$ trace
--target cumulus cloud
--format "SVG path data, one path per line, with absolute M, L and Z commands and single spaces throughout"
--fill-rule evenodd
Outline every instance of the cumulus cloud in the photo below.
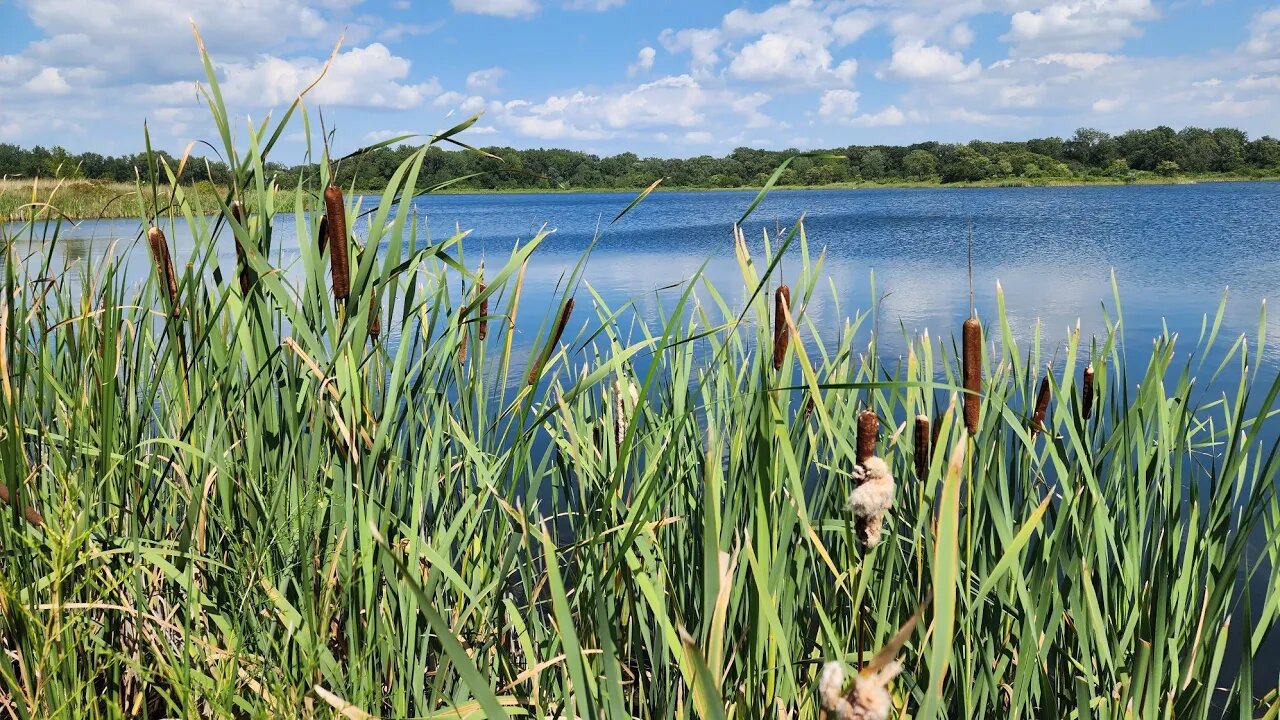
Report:
M 811 84 L 852 82 L 857 69 L 856 60 L 846 60 L 834 66 L 832 55 L 823 45 L 804 37 L 790 34 L 766 33 L 758 40 L 743 47 L 728 67 L 728 72 L 737 78 L 759 82 L 787 82 Z
M 636 62 L 628 67 L 628 75 L 633 76 L 646 73 L 652 69 L 656 56 L 656 52 L 654 48 L 650 47 L 644 47 L 638 52 Z
M 494 93 L 501 92 L 497 84 L 508 72 L 499 66 L 470 72 L 465 80 L 467 88 L 473 91 Z
M 827 90 L 820 98 L 819 115 L 841 117 L 852 116 L 857 112 L 860 93 L 845 89 Z
M 334 59 L 324 77 L 308 97 L 315 104 L 381 108 L 406 109 L 420 106 L 440 92 L 440 86 L 434 78 L 420 83 L 405 82 L 409 75 L 411 64 L 407 59 L 393 55 L 383 44 L 374 44 L 340 53 Z M 231 101 L 262 107 L 288 103 L 318 76 L 324 63 L 316 58 L 285 59 L 267 55 L 247 64 L 229 63 L 221 67 L 226 79 L 222 83 L 224 95 Z
M 908 119 L 906 114 L 894 105 L 890 105 L 877 113 L 860 115 L 852 119 L 851 124 L 865 127 L 896 126 L 904 124 Z
M 624 5 L 626 0 L 568 0 L 565 4 L 566 9 L 576 10 L 603 11 L 618 7 Z
M 1063 2 L 1054 2 L 1038 10 L 1024 10 L 1014 13 L 1011 18 L 1009 32 L 1001 38 L 1015 46 L 1018 52 L 1024 54 L 1039 54 L 1058 51 L 1087 51 L 1110 50 L 1120 47 L 1126 39 L 1141 34 L 1140 21 L 1155 19 L 1159 13 L 1149 0 L 1070 0 Z
M 961 53 L 957 52 L 952 53 L 936 46 L 927 45 L 922 41 L 914 41 L 901 44 L 894 49 L 888 68 L 890 73 L 904 79 L 938 82 L 960 82 L 974 78 L 980 73 L 981 65 L 977 60 L 966 63 Z

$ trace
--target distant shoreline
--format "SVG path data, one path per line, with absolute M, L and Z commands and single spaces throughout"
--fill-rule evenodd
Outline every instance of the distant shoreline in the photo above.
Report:
M 1240 182 L 1280 182 L 1280 177 L 1260 177 L 1230 174 L 1163 177 L 1143 177 L 1129 181 L 1111 178 L 1030 179 L 1012 178 L 942 184 L 939 180 L 841 183 L 818 185 L 775 185 L 770 192 L 917 189 L 923 190 L 976 189 L 1153 186 Z M 93 181 L 66 181 L 59 189 L 54 204 L 64 218 L 72 220 L 133 218 L 139 216 L 137 198 L 127 198 L 134 193 L 134 186 Z M 455 196 L 550 195 L 611 194 L 635 196 L 644 188 L 529 188 L 489 189 L 461 188 L 440 190 L 433 194 Z M 0 221 L 21 222 L 26 219 L 18 214 L 18 209 L 31 201 L 31 185 L 10 179 L 0 193 Z M 654 193 L 690 192 L 699 193 L 729 192 L 758 193 L 759 187 L 659 187 Z M 211 197 L 200 197 L 199 206 L 216 209 L 219 203 Z M 364 196 L 380 196 L 383 190 L 367 189 L 355 193 Z M 278 198 L 277 207 L 289 207 L 292 203 L 286 198 Z M 56 181 L 42 181 L 41 187 L 55 187 Z M 191 188 L 183 188 L 187 195 L 202 195 Z M 281 189 L 281 196 L 293 195 L 292 189 Z

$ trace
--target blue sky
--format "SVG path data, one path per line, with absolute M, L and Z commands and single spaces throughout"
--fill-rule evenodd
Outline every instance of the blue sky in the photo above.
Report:
M 1280 133 L 1280 5 L 1242 0 L 783 0 L 186 0 L 0 0 L 0 141 L 117 153 L 139 150 L 145 118 L 157 144 L 178 152 L 190 141 L 215 138 L 195 86 L 202 78 L 189 21 L 197 22 L 212 54 L 229 104 L 242 123 L 286 106 L 315 76 L 340 36 L 346 35 L 328 75 L 307 98 L 337 130 L 339 151 L 399 133 L 437 131 L 479 111 L 485 114 L 467 136 L 472 144 L 575 148 L 603 154 L 627 151 L 660 156 L 723 155 L 738 146 L 811 148 L 930 140 L 1009 139 L 1068 134 L 1081 125 L 1114 131 L 1165 124 L 1241 127 L 1254 136 Z M 281 148 L 278 160 L 298 159 L 302 138 L 293 134 Z

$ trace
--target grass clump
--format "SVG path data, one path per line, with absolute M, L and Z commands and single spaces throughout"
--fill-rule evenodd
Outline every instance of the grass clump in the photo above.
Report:
M 211 208 L 177 186 L 155 228 L 185 219 L 197 240 L 192 260 L 134 288 L 113 260 L 74 276 L 52 266 L 58 221 L 17 231 L 51 238 L 40 256 L 20 259 L 8 237 L 0 313 L 0 458 L 7 504 L 0 526 L 0 714 L 13 717 L 757 717 L 822 718 L 824 702 L 838 714 L 874 710 L 877 717 L 1209 717 L 1277 712 L 1275 686 L 1255 686 L 1253 669 L 1280 614 L 1274 415 L 1280 385 L 1257 383 L 1242 341 L 1224 355 L 1234 389 L 1204 405 L 1173 337 L 1158 337 L 1139 377 L 1130 377 L 1119 317 L 1093 342 L 1074 334 L 1065 348 L 1039 443 L 1029 433 L 1041 347 L 1017 345 L 1002 303 L 986 325 L 999 344 L 964 337 L 963 351 L 914 337 L 905 363 L 882 360 L 863 312 L 830 338 L 805 313 L 822 285 L 822 255 L 813 256 L 802 224 L 756 248 L 735 242 L 746 300 L 696 274 L 650 324 L 595 296 L 574 315 L 581 265 L 566 282 L 521 370 L 514 331 L 525 272 L 545 233 L 473 272 L 465 260 L 465 236 L 419 238 L 407 203 L 426 150 L 411 155 L 370 209 L 369 230 L 341 289 L 333 259 L 354 247 L 350 224 L 361 209 L 331 193 L 326 161 L 287 206 L 261 168 L 299 103 L 272 129 L 250 130 L 248 152 L 237 152 L 210 64 L 208 93 L 236 179 L 230 192 L 255 210 L 234 229 L 255 282 L 249 294 L 218 270 L 214 238 L 234 212 L 224 196 Z M 869 458 L 899 479 L 876 546 L 865 547 L 846 504 Z M 781 256 L 799 257 L 784 304 L 769 305 Z M 1089 423 L 1072 380 L 1083 366 L 1097 368 Z M 270 242 L 297 244 L 296 266 L 271 267 Z M 295 238 L 272 233 L 276 212 L 295 213 Z M 397 341 L 369 342 L 375 318 L 398 330 Z

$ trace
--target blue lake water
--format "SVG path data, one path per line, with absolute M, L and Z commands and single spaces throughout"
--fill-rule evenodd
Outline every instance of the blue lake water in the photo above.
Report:
M 1040 321 L 1049 355 L 1078 321 L 1087 336 L 1104 334 L 1104 302 L 1114 316 L 1112 273 L 1120 289 L 1128 343 L 1142 347 L 1165 326 L 1183 337 L 1179 350 L 1189 351 L 1225 292 L 1230 291 L 1221 337 L 1258 334 L 1260 303 L 1280 286 L 1280 183 L 1210 183 L 1194 185 L 991 189 L 914 189 L 774 191 L 746 223 L 746 236 L 758 258 L 764 229 L 788 228 L 803 215 L 813 253 L 826 249 L 825 273 L 832 289 L 819 292 L 806 312 L 821 331 L 835 331 L 846 317 L 871 305 L 872 274 L 881 300 L 880 327 L 947 336 L 956 332 L 967 311 L 966 236 L 972 226 L 975 300 L 980 316 L 994 317 L 997 281 L 1004 289 L 1015 338 L 1029 339 Z M 501 259 L 518 240 L 530 240 L 542 226 L 554 230 L 531 261 L 525 283 L 525 300 L 534 308 L 551 305 L 559 281 L 600 233 L 584 279 L 612 305 L 635 299 L 639 313 L 655 318 L 659 305 L 676 297 L 678 290 L 655 291 L 691 277 L 701 266 L 729 300 L 743 299 L 741 276 L 733 254 L 731 226 L 751 202 L 754 192 L 656 192 L 613 226 L 608 223 L 632 198 L 621 193 L 433 196 L 415 201 L 420 221 L 435 239 L 471 229 L 466 248 L 469 263 L 483 255 Z M 61 250 L 69 259 L 95 263 L 113 239 L 123 239 L 131 272 L 141 281 L 149 270 L 137 220 L 86 221 L 62 233 Z M 292 215 L 281 215 L 274 230 L 284 266 L 296 257 Z M 190 238 L 181 226 L 169 230 L 180 263 L 190 254 Z M 1263 353 L 1271 373 L 1280 365 L 1280 343 L 1271 343 Z M 234 250 L 225 237 L 219 249 L 227 276 L 234 266 Z M 519 332 L 534 336 L 542 313 L 528 312 Z M 903 346 L 886 331 L 881 345 L 890 355 Z M 1280 319 L 1269 319 L 1268 337 L 1280 339 Z M 788 259 L 781 269 L 798 269 L 798 261 Z

